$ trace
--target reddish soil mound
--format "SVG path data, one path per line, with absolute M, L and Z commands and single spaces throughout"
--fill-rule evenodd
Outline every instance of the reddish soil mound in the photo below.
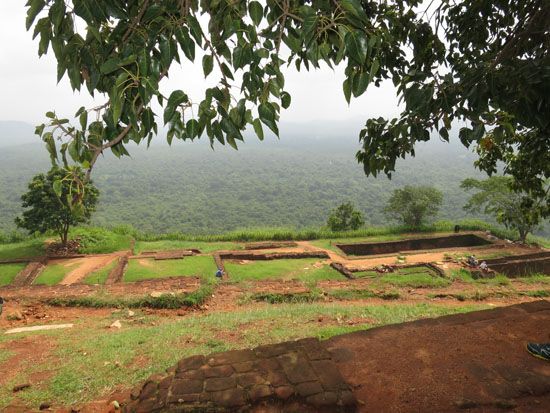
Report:
M 476 412 L 500 412 L 504 409 L 514 409 L 519 412 L 550 412 L 550 363 L 534 358 L 525 351 L 527 341 L 550 342 L 550 301 L 539 301 L 504 308 L 423 320 L 338 336 L 327 341 L 327 346 L 344 377 L 354 388 L 354 395 L 363 402 L 361 412 L 452 412 L 466 409 Z

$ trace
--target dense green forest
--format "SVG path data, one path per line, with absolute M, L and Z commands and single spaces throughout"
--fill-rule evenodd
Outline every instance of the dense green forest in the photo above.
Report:
M 237 151 L 217 145 L 214 152 L 206 142 L 179 143 L 171 147 L 157 142 L 149 148 L 134 147 L 131 158 L 116 159 L 111 154 L 98 161 L 93 179 L 100 190 L 100 202 L 92 223 L 104 226 L 130 224 L 142 231 L 155 232 L 217 233 L 240 228 L 263 227 L 317 227 L 324 224 L 329 211 L 344 201 L 350 200 L 364 213 L 367 224 L 376 225 L 388 223 L 381 211 L 392 190 L 405 184 L 432 185 L 444 192 L 444 201 L 438 219 L 457 220 L 468 216 L 462 208 L 469 196 L 458 187 L 463 178 L 482 175 L 472 167 L 475 156 L 457 142 L 449 144 L 433 142 L 418 147 L 415 158 L 400 161 L 391 181 L 384 176 L 367 179 L 354 157 L 358 148 L 355 123 L 287 125 L 280 140 L 270 137 L 264 143 L 250 137 Z M 4 145 L 0 151 L 0 230 L 12 230 L 14 217 L 20 212 L 20 198 L 32 174 L 49 169 L 49 158 L 41 143 Z

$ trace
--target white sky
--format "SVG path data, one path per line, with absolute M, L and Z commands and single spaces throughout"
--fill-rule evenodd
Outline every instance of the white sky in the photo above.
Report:
M 18 120 L 35 124 L 43 122 L 45 112 L 55 109 L 59 116 L 71 117 L 80 106 L 91 107 L 94 103 L 84 86 L 81 93 L 73 93 L 66 77 L 56 84 L 56 62 L 50 47 L 48 55 L 38 58 L 38 39 L 32 41 L 32 32 L 25 31 L 25 19 L 26 11 L 24 0 L 0 0 L 0 78 L 2 94 L 0 92 L 0 120 Z M 397 105 L 393 85 L 389 82 L 380 88 L 370 87 L 365 95 L 358 99 L 352 99 L 351 106 L 347 105 L 342 90 L 343 68 L 338 68 L 335 72 L 328 68 L 309 72 L 298 72 L 290 68 L 286 72 L 286 88 L 292 96 L 292 106 L 282 113 L 281 121 L 299 122 L 317 120 L 345 120 L 359 117 L 365 120 L 374 116 L 391 116 L 397 114 Z M 162 89 L 168 91 L 176 88 L 183 89 L 192 97 L 199 98 L 205 88 L 213 82 L 210 75 L 208 84 L 203 78 L 200 57 L 194 65 L 186 64 L 184 68 L 175 67 L 170 73 L 170 79 L 163 81 Z M 98 104 L 104 103 L 104 99 L 94 101 Z

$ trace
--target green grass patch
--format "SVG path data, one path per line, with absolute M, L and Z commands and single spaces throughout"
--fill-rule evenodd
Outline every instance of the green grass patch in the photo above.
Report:
M 39 256 L 44 255 L 44 243 L 43 239 L 34 239 L 15 243 L 4 244 L 0 244 L 0 260 L 7 260 Z
M 0 287 L 10 285 L 13 281 L 18 273 L 25 268 L 26 264 L 0 264 Z
M 174 240 L 160 240 L 158 241 L 137 241 L 135 247 L 136 255 L 148 251 L 162 251 L 182 249 L 198 249 L 204 253 L 210 253 L 225 250 L 238 250 L 244 247 L 234 242 L 212 242 L 196 241 Z
M 62 281 L 65 277 L 74 267 L 70 266 L 66 266 L 63 264 L 54 264 L 50 265 L 47 265 L 34 281 L 33 284 L 38 285 L 55 285 Z
M 99 284 L 105 284 L 110 272 L 118 265 L 120 259 L 116 258 L 110 263 L 99 269 L 89 274 L 83 279 L 83 283 L 90 285 Z
M 395 291 L 389 291 L 379 292 L 371 290 L 365 289 L 339 289 L 337 290 L 332 290 L 327 292 L 328 296 L 338 300 L 353 300 L 375 298 L 379 298 L 387 300 L 394 300 L 400 298 L 400 294 Z
M 523 295 L 536 298 L 545 298 L 550 297 L 550 290 L 535 290 L 537 291 L 532 291 L 524 292 Z
M 86 254 L 98 254 L 115 252 L 123 250 L 128 250 L 131 248 L 132 238 L 130 235 L 118 233 L 103 228 L 95 227 L 78 227 L 71 230 L 70 235 L 71 238 L 80 238 L 81 247 L 79 252 Z
M 398 272 L 394 273 L 385 274 L 375 281 L 375 285 L 390 285 L 396 287 L 427 288 L 438 288 L 445 287 L 451 284 L 450 280 L 438 276 L 434 276 L 431 272 L 426 271 L 423 272 L 403 274 Z
M 521 277 L 517 279 L 516 280 L 529 284 L 550 284 L 550 276 L 542 274 L 534 274 L 523 277 Z
M 270 304 L 293 303 L 309 303 L 317 301 L 323 300 L 323 295 L 316 291 L 311 292 L 295 293 L 255 293 L 246 298 L 245 301 L 250 301 L 265 302 Z
M 210 256 L 190 256 L 183 259 L 164 260 L 144 259 L 130 259 L 128 266 L 123 278 L 125 282 L 130 282 L 147 279 L 168 277 L 173 276 L 197 276 L 205 279 L 209 279 L 213 278 L 217 269 L 214 259 Z
M 345 277 L 328 265 L 323 265 L 320 267 L 313 266 L 320 260 L 313 258 L 311 259 L 282 259 L 263 261 L 254 261 L 244 264 L 240 264 L 233 262 L 225 262 L 226 271 L 228 271 L 230 280 L 238 282 L 272 279 L 283 280 L 298 280 L 306 282 L 315 282 L 323 280 L 341 280 Z
M 212 286 L 205 285 L 193 292 L 182 294 L 163 294 L 158 297 L 153 297 L 148 295 L 132 297 L 101 295 L 94 295 L 70 298 L 54 298 L 46 300 L 46 303 L 53 306 L 64 307 L 108 308 L 143 308 L 166 309 L 176 309 L 184 307 L 192 307 L 200 305 L 204 303 L 212 293 Z
M 46 358 L 28 365 L 15 380 L 20 383 L 29 382 L 37 372 L 50 371 L 51 375 L 38 384 L 17 394 L 17 398 L 26 404 L 30 410 L 45 400 L 53 400 L 58 404 L 68 406 L 102 398 L 119 388 L 130 388 L 144 380 L 152 374 L 164 371 L 182 358 L 197 354 L 204 354 L 238 348 L 243 348 L 312 336 L 325 339 L 334 335 L 377 326 L 480 309 L 485 306 L 471 306 L 453 307 L 428 304 L 404 305 L 344 305 L 340 303 L 310 303 L 306 304 L 293 304 L 267 305 L 230 312 L 198 313 L 179 318 L 160 318 L 138 314 L 128 321 L 122 314 L 114 314 L 102 317 L 91 316 L 79 321 L 75 328 L 61 331 L 38 332 L 24 335 L 39 340 L 46 336 L 55 345 Z M 9 384 L 0 387 L 0 411 L 14 398 Z M 122 321 L 122 329 L 116 330 L 104 328 L 118 318 Z M 2 337 L 8 349 L 11 341 L 20 340 L 22 334 Z M 354 325 L 348 325 L 347 320 L 355 320 Z M 326 321 L 319 324 L 318 317 L 322 317 Z M 231 332 L 231 340 L 226 339 Z M 50 368 L 55 362 L 55 369 Z
M 462 280 L 462 281 L 474 284 L 497 285 L 503 286 L 510 285 L 510 279 L 505 276 L 501 274 L 496 274 L 494 278 L 484 278 L 474 279 L 471 272 L 466 269 L 462 268 L 457 270 L 450 270 L 450 278 L 453 280 Z

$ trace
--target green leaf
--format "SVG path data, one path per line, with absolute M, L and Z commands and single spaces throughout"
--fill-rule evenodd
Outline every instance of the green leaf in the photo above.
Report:
M 379 67 L 379 63 L 378 59 L 374 59 L 372 64 L 371 67 L 369 75 L 369 83 L 371 82 L 378 71 Z
M 365 72 L 361 72 L 356 74 L 353 78 L 352 88 L 353 94 L 356 98 L 357 97 L 363 94 L 366 90 L 368 86 L 370 80 L 369 78 L 369 74 Z
M 345 10 L 350 13 L 354 16 L 360 19 L 364 22 L 368 22 L 368 18 L 366 14 L 365 13 L 360 1 L 358 0 L 341 0 L 340 3 Z
M 276 116 L 275 111 L 272 105 L 268 102 L 261 104 L 259 104 L 258 111 L 261 121 L 267 126 L 278 136 L 279 133 L 277 125 L 275 120 Z
M 349 106 L 351 99 L 351 88 L 350 83 L 351 83 L 349 79 L 346 79 L 343 83 L 343 89 L 346 100 Z
M 254 24 L 257 26 L 259 25 L 263 17 L 263 6 L 257 1 L 251 1 L 249 5 L 249 14 Z
M 80 123 L 81 126 L 83 131 L 86 129 L 87 123 L 88 114 L 87 111 L 83 111 L 85 112 L 82 112 L 79 119 Z
M 213 58 L 211 55 L 205 54 L 202 61 L 203 70 L 205 78 L 207 78 L 210 73 L 212 72 L 213 68 Z
M 253 123 L 253 127 L 256 134 L 258 138 L 262 141 L 264 140 L 264 134 L 260 119 L 254 119 Z
M 224 63 L 222 63 L 221 66 L 221 70 L 223 74 L 223 75 L 232 80 L 234 79 L 233 75 L 231 71 L 228 66 Z
M 362 66 L 365 61 L 367 57 L 368 49 L 368 42 L 366 36 L 362 32 L 356 31 L 352 31 L 347 33 L 345 37 L 345 42 L 348 56 L 356 63 L 361 66 Z
M 119 120 L 122 113 L 123 103 L 123 102 L 117 88 L 113 86 L 113 89 L 110 95 L 110 104 L 112 113 L 112 117 L 114 124 L 117 124 Z
M 51 119 L 55 118 L 55 113 L 51 111 L 47 111 L 49 112 L 46 112 L 45 116 Z
M 283 92 L 281 95 L 281 103 L 283 108 L 286 109 L 290 106 L 291 102 L 291 96 L 287 92 Z
M 119 62 L 120 62 L 119 58 L 111 58 L 104 62 L 100 67 L 100 72 L 103 74 L 109 74 L 113 72 L 119 68 Z
M 31 0 L 26 4 L 30 7 L 27 11 L 26 24 L 26 29 L 29 30 L 33 23 L 37 15 L 41 12 L 45 5 L 45 1 L 43 0 Z
M 174 90 L 171 94 L 167 102 L 163 117 L 164 122 L 165 126 L 173 117 L 178 106 L 183 103 L 188 101 L 188 96 L 181 90 Z
M 188 33 L 187 28 L 181 26 L 176 32 L 176 36 L 181 47 L 185 55 L 190 61 L 194 61 L 195 57 L 195 42 L 191 38 Z
M 160 52 L 161 57 L 160 58 L 161 66 L 166 69 L 170 66 L 171 58 L 171 53 L 170 42 L 168 38 L 164 37 L 163 37 L 160 42 L 159 46 Z
M 191 119 L 187 122 L 186 127 L 186 132 L 190 139 L 193 139 L 198 136 L 199 124 L 197 120 L 195 119 Z
M 53 183 L 52 186 L 53 190 L 57 197 L 61 197 L 62 193 L 62 182 L 60 179 L 56 179 Z

